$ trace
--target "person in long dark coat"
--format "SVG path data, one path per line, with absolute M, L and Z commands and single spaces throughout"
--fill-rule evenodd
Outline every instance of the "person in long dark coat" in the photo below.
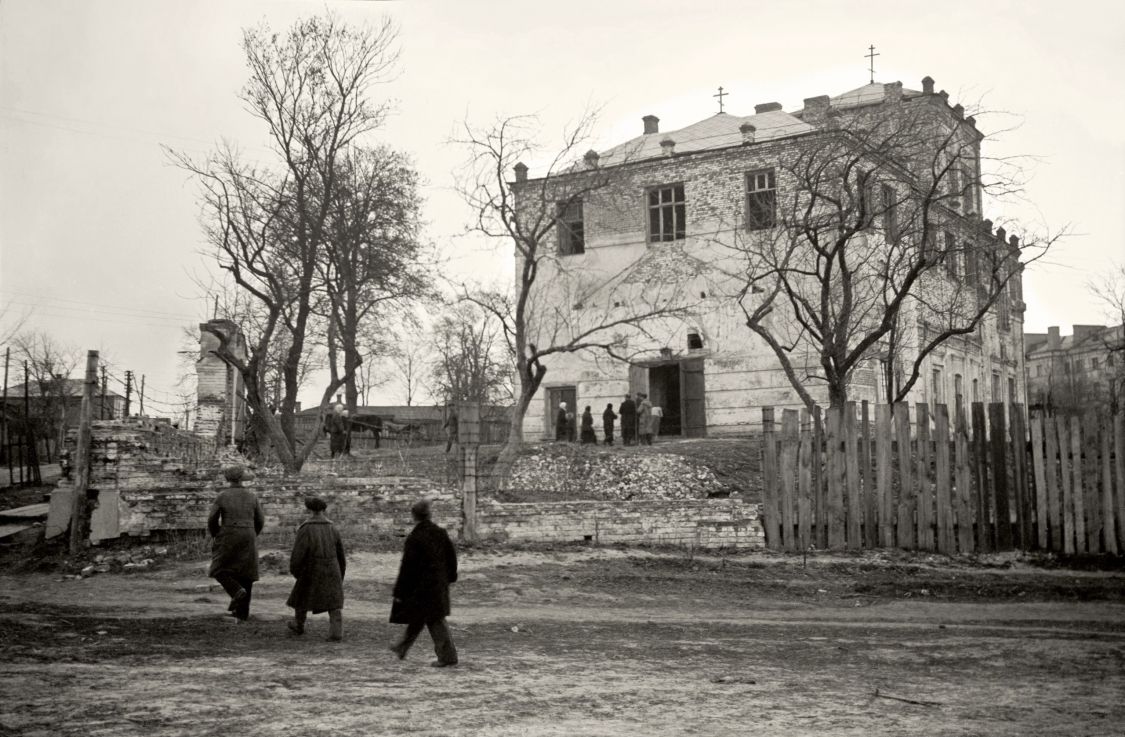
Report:
M 421 499 L 412 506 L 411 512 L 416 525 L 406 539 L 400 569 L 394 588 L 390 623 L 408 625 L 401 641 L 390 649 L 402 660 L 424 627 L 429 630 L 437 657 L 431 666 L 442 667 L 458 664 L 458 654 L 445 620 L 450 613 L 449 585 L 457 581 L 457 560 L 455 548 L 446 531 L 431 521 L 431 510 L 429 500 Z
M 555 441 L 567 441 L 569 438 L 569 424 L 568 419 L 567 406 L 565 402 L 560 402 L 555 421 Z
M 648 400 L 647 395 L 643 393 L 637 393 L 638 403 L 636 422 L 638 430 L 638 444 L 643 444 L 652 445 L 652 405 Z
M 347 438 L 347 421 L 344 415 L 344 408 L 343 404 L 337 404 L 332 412 L 325 417 L 324 424 L 324 432 L 330 436 L 330 454 L 333 459 L 345 453 Z
M 607 406 L 602 415 L 603 420 L 604 440 L 604 444 L 608 446 L 613 446 L 614 424 L 618 416 L 613 409 L 612 403 L 607 403 Z
M 252 593 L 252 585 L 259 577 L 256 539 L 264 524 L 264 515 L 256 496 L 241 485 L 245 474 L 241 465 L 224 468 L 224 476 L 231 486 L 216 497 L 208 517 L 208 531 L 213 538 L 212 557 L 209 574 L 219 582 L 231 599 L 228 609 L 239 622 L 248 619 Z
M 580 440 L 582 444 L 596 444 L 596 437 L 593 425 L 593 419 L 590 406 L 586 406 L 581 418 L 581 431 Z
M 305 506 L 313 515 L 299 527 L 290 560 L 290 572 L 297 579 L 286 604 L 295 610 L 295 619 L 288 624 L 289 629 L 297 635 L 304 635 L 307 615 L 310 610 L 315 614 L 328 611 L 330 623 L 328 641 L 342 641 L 343 580 L 346 567 L 346 561 L 341 536 L 324 513 L 327 504 L 321 499 L 313 497 L 305 500 Z
M 624 399 L 619 408 L 619 412 L 621 420 L 622 441 L 623 445 L 631 445 L 635 439 L 636 433 L 636 405 L 631 395 L 626 394 Z

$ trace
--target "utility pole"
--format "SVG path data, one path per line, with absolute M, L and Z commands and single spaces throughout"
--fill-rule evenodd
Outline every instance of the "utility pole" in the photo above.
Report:
M 106 408 L 106 400 L 108 384 L 107 377 L 107 370 L 104 364 L 101 368 L 101 398 L 99 418 L 105 420 Z
M 69 548 L 72 555 L 77 554 L 81 547 L 83 536 L 86 511 L 86 492 L 89 481 L 89 464 L 94 395 L 97 387 L 97 374 L 99 359 L 99 352 L 91 349 L 88 354 L 75 456 L 76 477 L 71 508 L 71 514 Z M 103 366 L 103 398 L 105 370 Z
M 141 416 L 145 416 L 144 407 L 145 375 L 142 375 L 141 380 L 139 394 L 139 407 Z
M 126 394 L 125 399 L 124 418 L 130 417 L 131 400 L 133 373 L 131 370 L 126 370 L 125 375 L 126 380 L 125 389 Z

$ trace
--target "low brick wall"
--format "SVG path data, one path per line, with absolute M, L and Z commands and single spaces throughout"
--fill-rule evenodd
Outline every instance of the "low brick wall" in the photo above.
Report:
M 758 515 L 758 505 L 732 499 L 549 502 L 535 503 L 501 503 L 482 498 L 477 505 L 477 531 L 482 538 L 506 541 L 566 542 L 587 540 L 603 543 L 664 544 L 689 545 L 705 548 L 764 548 L 764 538 Z

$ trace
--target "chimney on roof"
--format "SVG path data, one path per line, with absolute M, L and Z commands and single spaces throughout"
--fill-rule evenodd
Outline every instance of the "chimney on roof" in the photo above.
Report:
M 774 102 L 764 103 L 755 105 L 755 114 L 759 114 L 776 111 L 781 111 L 782 107 L 780 103 Z
M 984 219 L 982 222 L 982 227 L 986 235 L 991 236 L 993 228 L 993 222 L 989 219 Z
M 934 79 L 927 75 L 922 79 L 923 93 L 931 96 L 934 92 Z
M 885 83 L 883 86 L 884 90 L 884 94 L 886 101 L 895 102 L 902 100 L 902 91 L 903 87 L 901 82 L 894 82 L 892 83 Z
M 997 240 L 1004 243 L 1007 239 L 1006 229 L 1002 226 L 998 226 L 995 233 Z
M 965 120 L 969 125 L 975 128 L 976 124 L 976 120 L 974 116 L 968 116 Z
M 675 142 L 671 137 L 665 137 L 660 143 L 663 155 L 668 156 L 672 156 L 674 152 Z
M 644 134 L 651 134 L 659 132 L 659 118 L 654 115 L 647 115 L 642 118 L 644 129 Z
M 802 116 L 803 121 L 812 125 L 821 125 L 826 122 L 830 108 L 830 98 L 826 95 L 804 98 L 804 110 Z
M 527 182 L 527 177 L 528 167 L 521 162 L 518 162 L 512 167 L 516 178 L 516 182 Z
M 1013 234 L 1009 238 L 1009 245 L 1014 249 L 1018 249 L 1019 245 L 1020 245 L 1020 241 L 1019 237 Z
M 1053 351 L 1059 349 L 1061 345 L 1061 341 L 1059 333 L 1059 326 L 1050 326 L 1048 329 L 1048 349 Z
M 944 90 L 942 90 L 937 93 L 942 99 L 943 102 L 948 105 L 948 101 L 949 97 L 948 93 Z
M 595 150 L 591 149 L 584 154 L 584 160 L 588 168 L 597 168 L 599 161 L 599 154 Z
M 740 125 L 739 129 L 742 135 L 743 144 L 749 144 L 754 143 L 756 128 L 753 124 L 746 122 Z
M 953 115 L 959 119 L 963 118 L 964 111 L 964 107 L 959 103 L 952 107 Z

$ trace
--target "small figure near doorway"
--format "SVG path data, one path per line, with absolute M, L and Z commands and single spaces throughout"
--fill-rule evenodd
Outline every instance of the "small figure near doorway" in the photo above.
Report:
M 603 421 L 604 438 L 603 443 L 608 446 L 612 446 L 614 438 L 614 429 L 615 421 L 618 416 L 613 409 L 612 403 L 607 403 L 606 408 L 602 415 Z
M 636 428 L 636 405 L 631 395 L 626 394 L 624 399 L 619 408 L 619 412 L 621 420 L 622 443 L 627 446 L 633 444 L 635 440 Z
M 657 405 L 653 405 L 651 412 L 652 417 L 651 432 L 651 437 L 654 438 L 659 435 L 661 421 L 663 417 L 663 409 Z
M 643 444 L 652 445 L 652 406 L 645 393 L 638 393 L 637 425 L 639 436 L 638 442 Z
M 597 441 L 593 425 L 593 418 L 590 406 L 586 406 L 581 418 L 581 427 L 580 442 L 583 444 L 596 444 Z
M 556 415 L 555 424 L 555 440 L 561 442 L 567 441 L 569 437 L 568 416 L 566 402 L 559 402 L 558 410 Z

